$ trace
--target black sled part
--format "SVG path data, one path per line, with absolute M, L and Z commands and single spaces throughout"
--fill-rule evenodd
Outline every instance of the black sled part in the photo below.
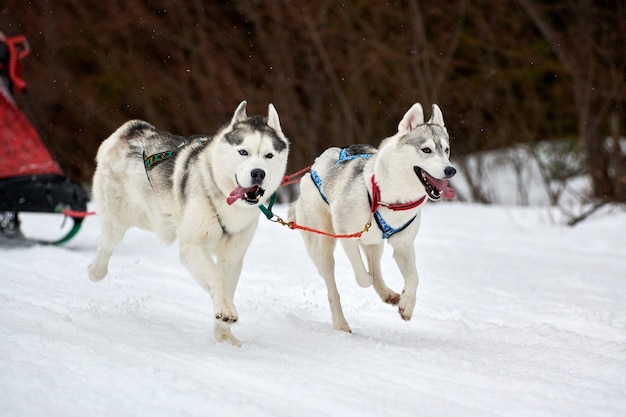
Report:
M 25 212 L 57 213 L 64 208 L 82 212 L 86 211 L 89 199 L 86 191 L 83 187 L 66 177 L 53 174 L 33 175 L 0 179 L 0 211 Z

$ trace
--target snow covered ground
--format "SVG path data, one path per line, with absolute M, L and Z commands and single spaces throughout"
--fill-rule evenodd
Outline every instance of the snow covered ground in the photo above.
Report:
M 416 247 L 421 282 L 413 321 L 403 322 L 394 308 L 381 302 L 372 289 L 358 288 L 344 254 L 338 249 L 338 283 L 347 319 L 355 334 L 333 331 L 324 284 L 307 257 L 299 233 L 263 219 L 246 259 L 235 301 L 241 318 L 233 333 L 245 343 L 241 348 L 215 343 L 212 337 L 212 308 L 210 299 L 179 263 L 176 245 L 167 246 L 143 231 L 131 230 L 112 258 L 108 277 L 98 285 L 87 280 L 86 269 L 94 254 L 99 230 L 97 218 L 88 218 L 81 233 L 65 247 L 0 247 L 0 416 L 64 416 L 312 416 L 624 416 L 626 406 L 626 212 L 608 208 L 573 228 L 563 226 L 544 208 L 524 208 L 440 202 L 426 205 Z M 391 288 L 401 289 L 399 275 L 387 247 L 383 267 Z M 27 219 L 34 229 L 48 225 L 48 216 L 38 214 Z M 275 210 L 284 216 L 286 206 Z

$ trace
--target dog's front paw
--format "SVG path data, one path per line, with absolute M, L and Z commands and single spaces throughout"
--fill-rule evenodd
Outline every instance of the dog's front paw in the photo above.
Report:
M 415 295 L 409 295 L 403 292 L 400 298 L 398 305 L 398 310 L 402 318 L 407 321 L 411 319 L 415 305 L 416 300 Z
M 390 292 L 386 293 L 384 297 L 381 297 L 384 302 L 392 305 L 396 305 L 400 302 L 401 296 L 397 293 L 393 291 L 388 291 Z
M 229 306 L 224 302 L 221 307 L 215 309 L 215 319 L 223 322 L 229 324 L 235 323 L 238 319 L 238 315 L 234 305 Z
M 217 312 L 214 319 L 222 321 L 226 323 L 231 324 L 237 322 L 238 318 L 237 314 L 232 314 L 220 312 Z

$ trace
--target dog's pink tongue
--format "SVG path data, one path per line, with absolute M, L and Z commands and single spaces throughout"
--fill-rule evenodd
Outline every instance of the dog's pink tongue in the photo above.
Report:
M 437 179 L 427 174 L 429 182 L 438 189 L 441 195 L 444 199 L 451 199 L 455 198 L 455 193 L 452 188 L 448 186 L 448 180 Z
M 257 186 L 247 187 L 248 188 L 241 187 L 238 183 L 236 187 L 227 198 L 226 201 L 228 205 L 231 205 L 239 199 L 243 198 L 244 194 L 255 190 Z
M 446 186 L 444 190 L 442 192 L 442 197 L 445 199 L 453 199 L 455 198 L 455 194 L 454 189 L 451 188 Z

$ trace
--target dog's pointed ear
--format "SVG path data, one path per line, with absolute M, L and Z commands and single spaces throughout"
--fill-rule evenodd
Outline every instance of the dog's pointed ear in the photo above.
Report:
M 398 132 L 406 133 L 414 129 L 419 125 L 424 124 L 424 116 L 423 109 L 420 103 L 415 103 L 405 114 L 402 119 L 398 126 Z
M 238 106 L 234 113 L 233 117 L 231 121 L 231 126 L 246 119 L 247 115 L 246 111 L 247 101 L 243 100 Z
M 443 127 L 445 127 L 445 126 L 442 113 L 438 105 L 433 103 L 432 108 L 432 114 L 430 120 L 427 122 L 430 124 L 434 124 L 439 125 Z
M 279 117 L 277 112 L 273 104 L 270 103 L 268 107 L 268 115 L 267 122 L 268 126 L 275 130 L 276 134 L 283 135 L 282 129 L 280 123 Z

